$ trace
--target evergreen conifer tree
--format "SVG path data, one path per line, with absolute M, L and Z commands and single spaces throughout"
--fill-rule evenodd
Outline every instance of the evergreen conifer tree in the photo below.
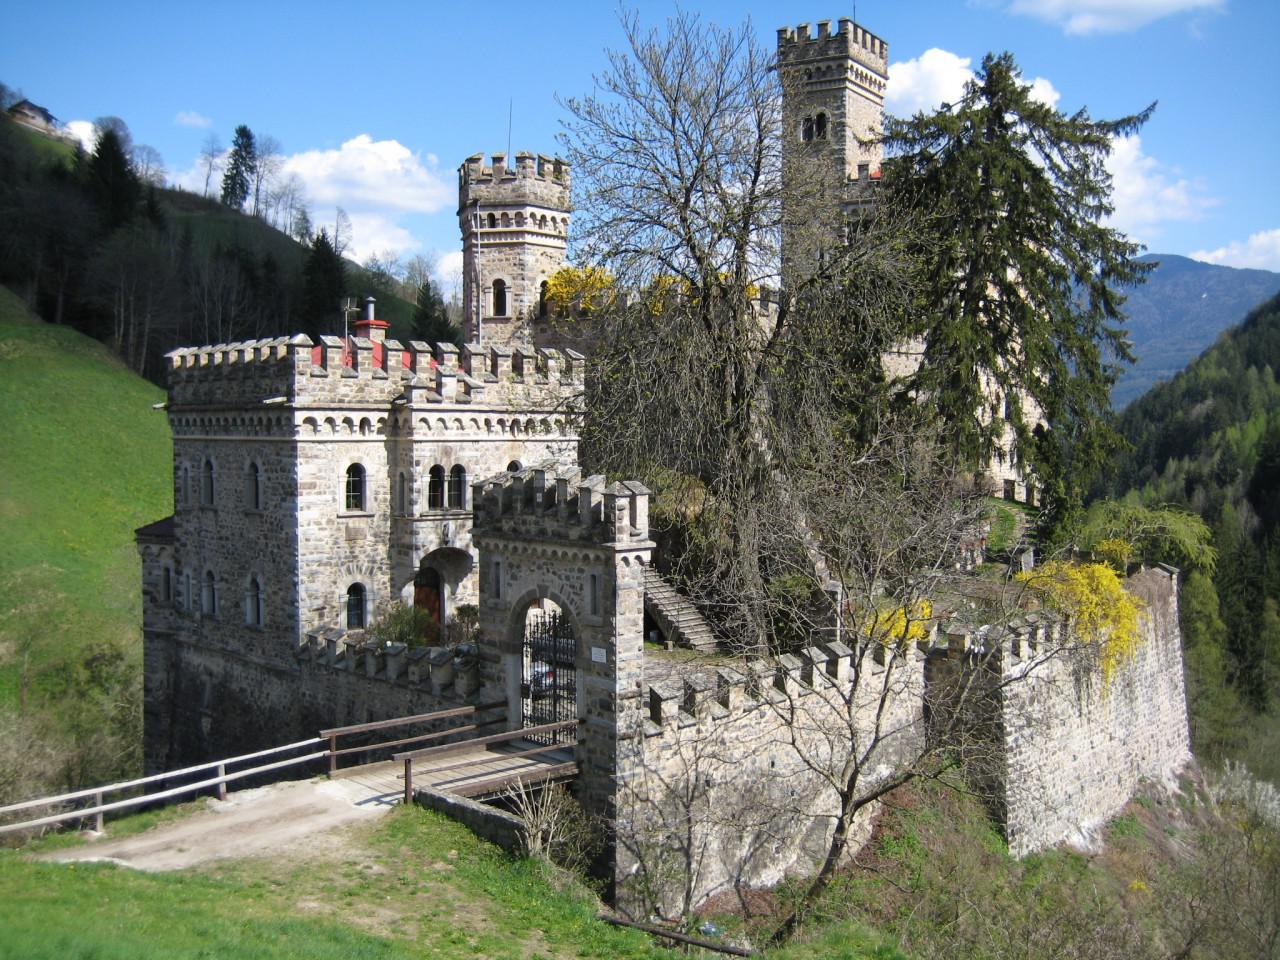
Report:
M 257 153 L 254 136 L 250 128 L 242 124 L 235 129 L 229 160 L 222 182 L 221 203 L 240 210 L 248 197 L 257 165 Z
M 313 240 L 311 251 L 304 266 L 303 276 L 302 313 L 305 332 L 317 342 L 320 335 L 341 332 L 337 320 L 340 302 L 345 292 L 346 280 L 344 262 L 335 250 L 326 230 L 322 228 Z
M 448 319 L 446 308 L 442 297 L 429 278 L 424 278 L 418 289 L 415 308 L 412 322 L 414 338 L 430 342 L 450 342 L 462 345 L 462 331 Z
M 1116 363 L 1132 361 L 1120 322 L 1123 286 L 1141 282 L 1151 265 L 1136 262 L 1141 247 L 1099 221 L 1111 212 L 1111 179 L 1105 167 L 1113 137 L 1138 130 L 1156 106 L 1117 120 L 1093 120 L 1084 109 L 1068 116 L 1034 99 L 1011 55 L 987 55 L 959 101 L 930 114 L 886 122 L 884 186 L 892 198 L 934 213 L 923 298 L 909 332 L 923 341 L 923 362 L 909 386 L 930 399 L 944 422 L 951 449 L 961 463 L 982 467 L 994 453 L 1006 418 L 1011 422 L 1029 466 L 1036 472 L 1057 520 L 1079 502 L 1089 474 L 1105 456 L 1112 433 L 1105 422 Z M 1035 433 L 1018 391 L 1024 391 L 1042 411 L 1051 429 Z

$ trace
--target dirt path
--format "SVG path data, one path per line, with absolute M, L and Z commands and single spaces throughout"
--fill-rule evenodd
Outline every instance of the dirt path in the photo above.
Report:
M 39 859 L 62 862 L 104 860 L 146 871 L 178 870 L 211 860 L 284 852 L 307 836 L 386 813 L 400 799 L 398 794 L 380 793 L 365 783 L 345 779 L 317 780 L 286 783 L 231 793 L 226 801 L 207 800 L 208 810 L 117 841 L 107 836 L 82 846 L 49 852 Z

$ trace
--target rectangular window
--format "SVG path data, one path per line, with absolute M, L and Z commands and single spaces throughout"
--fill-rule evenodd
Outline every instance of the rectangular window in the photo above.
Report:
M 591 615 L 598 616 L 600 612 L 599 581 L 597 574 L 591 574 L 589 580 L 589 607 Z
M 492 594 L 495 599 L 501 599 L 502 594 L 501 583 L 501 565 L 498 560 L 494 560 L 492 564 L 492 573 L 493 577 Z

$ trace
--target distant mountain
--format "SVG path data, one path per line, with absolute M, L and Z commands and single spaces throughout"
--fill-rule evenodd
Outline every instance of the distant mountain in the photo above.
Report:
M 1125 308 L 1128 317 L 1126 324 L 1138 362 L 1124 371 L 1112 392 L 1113 405 L 1119 410 L 1159 382 L 1169 380 L 1212 344 L 1221 332 L 1241 322 L 1247 313 L 1280 290 L 1280 273 L 1255 269 L 1242 269 L 1212 265 L 1175 255 L 1153 254 L 1140 259 L 1159 263 L 1144 285 L 1128 292 Z

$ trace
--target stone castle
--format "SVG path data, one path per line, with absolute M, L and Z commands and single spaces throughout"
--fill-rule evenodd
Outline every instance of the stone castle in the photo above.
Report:
M 530 611 L 553 610 L 573 653 L 569 709 L 579 721 L 577 797 L 612 823 L 615 897 L 638 910 L 678 911 L 733 884 L 766 884 L 811 867 L 832 829 L 834 800 L 791 741 L 823 738 L 841 714 L 865 725 L 890 722 L 904 751 L 922 742 L 949 678 L 979 671 L 988 685 L 984 774 L 995 813 L 1017 855 L 1070 839 L 1113 816 L 1142 778 L 1165 778 L 1190 758 L 1173 571 L 1147 569 L 1130 581 L 1151 610 L 1141 655 L 1106 690 L 1086 699 L 1062 650 L 1061 625 L 1028 617 L 1002 628 L 948 621 L 931 625 L 927 638 L 892 656 L 825 640 L 765 663 L 716 655 L 717 638 L 695 609 L 654 571 L 644 485 L 581 475 L 576 458 L 586 362 L 576 351 L 529 343 L 545 304 L 545 283 L 565 262 L 571 173 L 562 160 L 525 153 L 466 159 L 459 171 L 459 218 L 464 250 L 465 347 L 390 340 L 370 300 L 351 340 L 301 335 L 171 352 L 167 411 L 174 439 L 174 515 L 138 530 L 144 594 L 145 754 L 148 773 L 312 736 L 322 728 L 503 700 L 511 726 L 530 726 Z M 841 209 L 861 203 L 878 173 L 879 154 L 864 142 L 878 126 L 887 72 L 887 44 L 849 20 L 778 32 L 788 156 L 811 150 L 831 157 Z M 373 645 L 365 629 L 396 602 L 422 607 L 447 624 L 464 604 L 479 608 L 472 669 L 461 669 L 453 649 Z M 1031 492 L 1011 462 L 1003 491 L 1020 499 Z M 660 642 L 703 650 L 694 661 L 669 657 Z M 887 716 L 878 716 L 879 692 L 892 687 Z

